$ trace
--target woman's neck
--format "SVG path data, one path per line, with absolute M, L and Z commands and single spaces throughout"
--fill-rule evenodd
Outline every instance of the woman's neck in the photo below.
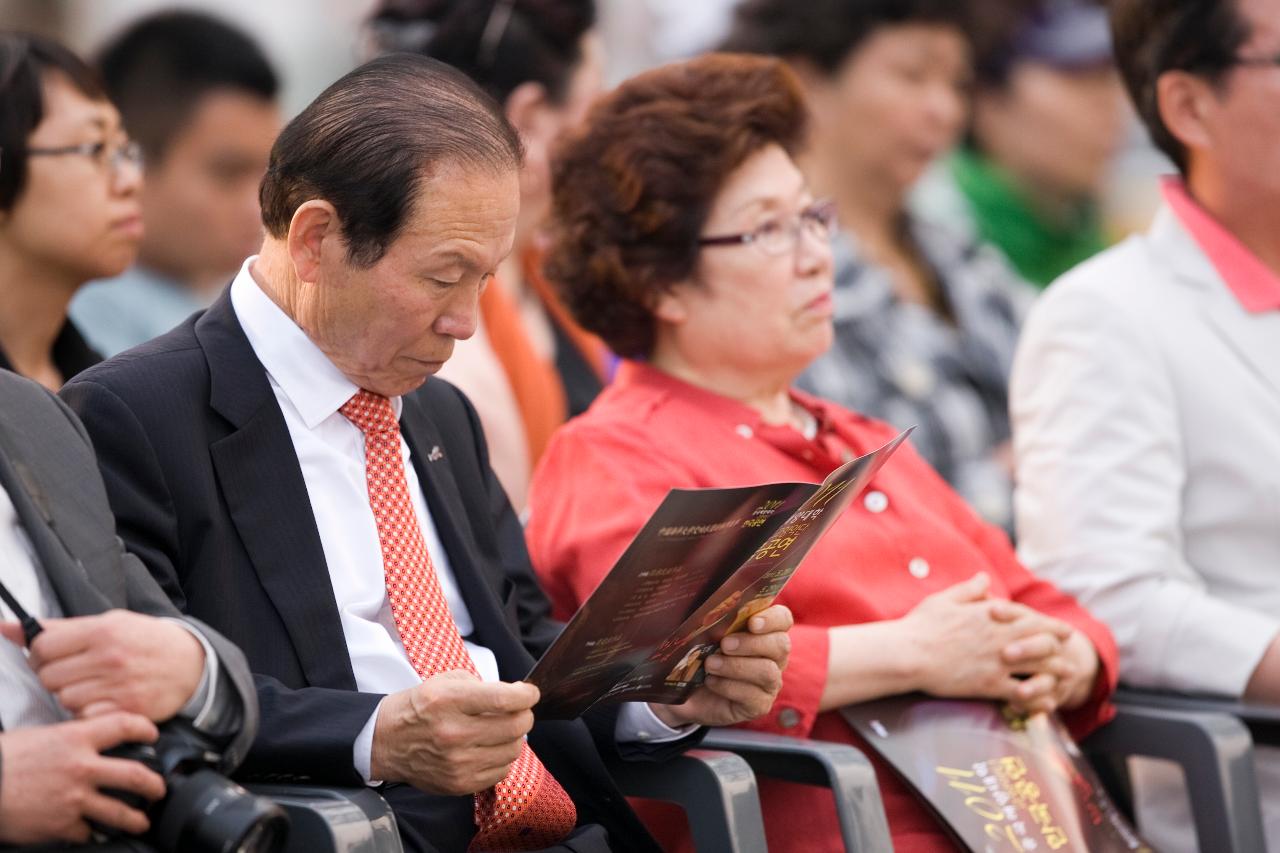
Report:
M 737 401 L 757 411 L 764 422 L 773 425 L 790 424 L 796 419 L 789 391 L 791 383 L 790 378 L 762 376 L 757 370 L 742 371 L 707 358 L 707 364 L 690 360 L 673 345 L 658 343 L 649 361 L 652 366 L 691 385 Z
M 59 388 L 64 378 L 53 363 L 53 345 L 66 322 L 68 305 L 81 282 L 15 258 L 0 256 L 0 345 L 15 371 L 36 380 L 53 390 Z

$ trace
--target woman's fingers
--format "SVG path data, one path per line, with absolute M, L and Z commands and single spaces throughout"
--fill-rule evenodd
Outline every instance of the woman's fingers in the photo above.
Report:
M 1062 644 L 1055 633 L 1039 633 L 1018 640 L 1005 646 L 1001 651 L 1001 659 L 1010 666 L 1015 666 L 1044 661 L 1061 654 Z

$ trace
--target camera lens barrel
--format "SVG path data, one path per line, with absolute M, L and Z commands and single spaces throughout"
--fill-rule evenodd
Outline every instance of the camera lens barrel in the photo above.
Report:
M 288 819 L 283 809 L 269 799 L 251 794 L 239 785 L 210 769 L 203 768 L 186 775 L 175 773 L 168 778 L 169 792 L 159 815 L 154 816 L 151 838 L 161 850 L 200 853 L 272 853 L 282 849 L 288 832 Z

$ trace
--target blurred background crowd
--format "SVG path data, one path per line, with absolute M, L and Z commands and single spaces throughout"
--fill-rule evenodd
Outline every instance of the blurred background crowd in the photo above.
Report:
M 521 226 L 500 287 L 486 294 L 476 339 L 460 347 L 443 374 L 467 390 L 477 405 L 493 449 L 493 464 L 519 511 L 546 441 L 565 418 L 582 412 L 611 376 L 611 355 L 571 319 L 542 275 L 537 231 L 550 206 L 548 162 L 556 139 L 580 121 L 593 97 L 644 69 L 720 47 L 798 59 L 816 115 L 811 174 L 839 191 L 837 345 L 801 378 L 803 388 L 894 424 L 917 424 L 915 442 L 929 460 L 986 518 L 1012 531 L 1006 386 L 1018 329 L 1037 289 L 1091 255 L 1146 225 L 1159 200 L 1155 176 L 1170 169 L 1137 123 L 1112 60 L 1105 11 L 1091 0 L 972 0 L 966 3 L 909 1 L 859 20 L 834 23 L 826 3 L 761 5 L 734 24 L 734 1 L 615 0 L 518 3 L 491 57 L 475 56 L 476 44 L 498 31 L 487 0 L 342 0 L 173 4 L 156 0 L 15 0 L 5 5 L 0 26 L 51 35 L 98 64 L 148 167 L 140 202 L 145 230 L 136 264 L 117 275 L 75 275 L 70 329 L 55 329 L 61 369 L 45 355 L 26 365 L 0 333 L 9 361 L 54 387 L 101 355 L 108 357 L 164 332 L 215 297 L 260 239 L 256 189 L 277 129 L 331 81 L 379 51 L 422 51 L 460 67 L 505 104 L 527 147 Z M 845 59 L 881 16 L 925 27 L 850 64 Z M 129 29 L 140 19 L 175 8 L 214 17 L 162 17 L 142 29 Z
M 279 75 L 281 114 L 290 118 L 336 77 L 371 55 L 369 17 L 381 6 L 379 0 L 282 0 L 268 4 L 242 0 L 173 2 L 169 0 L 11 0 L 0 13 L 3 26 L 52 35 L 88 57 L 134 20 L 162 9 L 183 8 L 211 13 L 253 35 Z M 610 86 L 657 64 L 698 54 L 721 43 L 729 30 L 735 0 L 704 0 L 695 4 L 676 0 L 601 0 L 595 3 L 602 46 L 604 82 Z M 1158 200 L 1149 178 L 1167 167 L 1125 108 L 1120 114 L 1127 117 L 1114 145 L 1091 144 L 1105 148 L 1097 188 L 1105 231 L 1111 237 L 1145 226 Z M 1024 47 L 1058 69 L 1076 68 L 1098 50 L 1098 32 L 1078 23 L 1054 25 L 1052 40 Z M 1020 14 L 1035 7 L 1035 0 L 970 0 L 972 25 L 979 40 L 1004 40 Z M 1001 60 L 993 60 L 982 73 L 985 81 L 996 82 L 1006 73 Z M 1052 88 L 1054 81 L 1035 80 L 1027 84 L 1044 98 L 1064 90 Z M 1055 140 L 1066 149 L 1075 147 L 1075 136 Z M 1106 116 L 1100 115 L 1096 135 L 1105 136 Z M 1082 162 L 1075 180 L 1087 180 L 1087 166 Z M 1043 145 L 1051 138 L 1027 132 Z M 1088 109 L 1076 101 L 1074 110 Z

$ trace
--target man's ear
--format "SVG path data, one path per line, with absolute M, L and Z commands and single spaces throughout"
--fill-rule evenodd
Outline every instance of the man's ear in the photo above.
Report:
M 289 256 L 299 282 L 315 283 L 319 277 L 323 255 L 327 252 L 346 251 L 336 210 L 330 202 L 319 199 L 311 199 L 299 206 L 292 217 L 286 239 Z
M 1213 84 L 1198 76 L 1182 71 L 1167 71 L 1159 77 L 1156 83 L 1157 105 L 1161 119 L 1168 130 L 1183 146 L 1189 149 L 1209 147 L 1212 143 L 1211 135 L 1205 121 L 1216 100 Z

